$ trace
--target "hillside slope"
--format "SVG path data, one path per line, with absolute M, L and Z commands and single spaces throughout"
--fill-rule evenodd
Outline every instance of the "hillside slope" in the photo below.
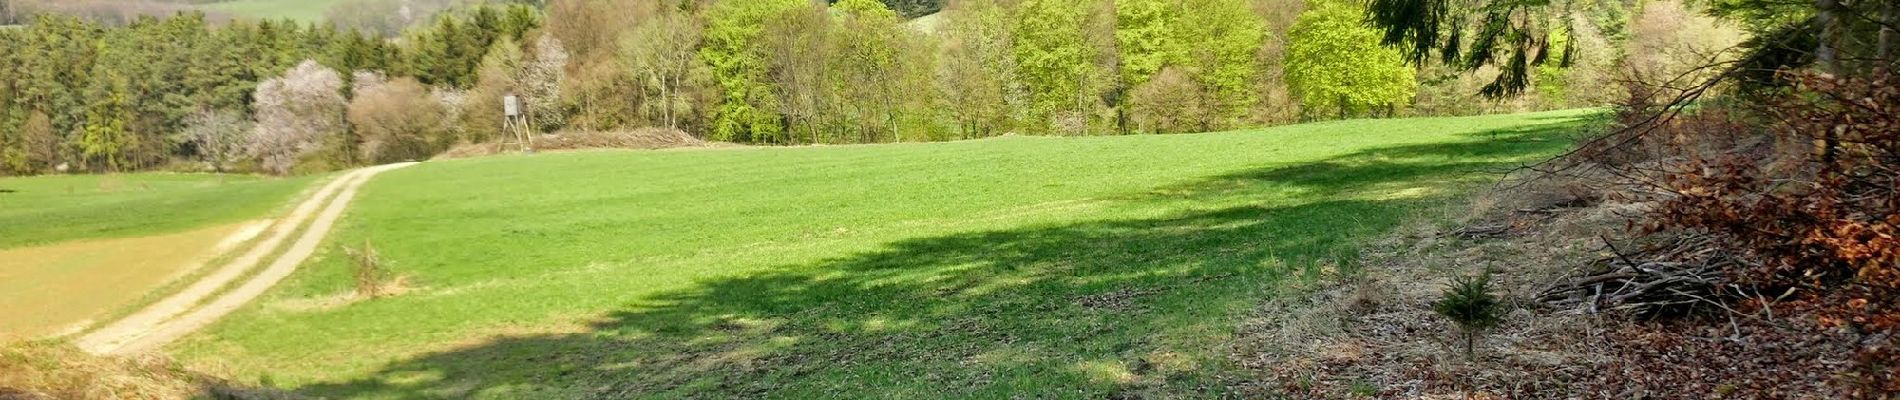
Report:
M 1574 111 L 1500 116 L 1352 121 L 1197 135 L 1102 137 L 1014 137 L 951 143 L 564 153 L 433 162 L 386 174 L 368 185 L 321 258 L 261 300 L 171 349 L 183 359 L 317 395 L 366 398 L 449 397 L 554 398 L 625 397 L 974 397 L 1101 398 L 1119 393 L 1182 396 L 1218 395 L 1237 379 L 1223 352 L 1238 318 L 1287 284 L 1344 267 L 1360 243 L 1504 170 L 1561 151 L 1591 113 Z M 351 297 L 351 270 L 339 248 L 374 244 L 388 269 L 408 286 L 402 295 L 367 301 Z

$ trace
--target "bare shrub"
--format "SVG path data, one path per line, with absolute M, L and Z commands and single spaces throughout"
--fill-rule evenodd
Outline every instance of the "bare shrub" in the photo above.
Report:
M 223 110 L 205 110 L 192 115 L 187 121 L 185 136 L 195 146 L 200 156 L 217 172 L 226 172 L 244 153 L 244 136 L 253 129 L 252 123 L 236 112 Z
M 345 251 L 353 263 L 353 277 L 357 296 L 361 298 L 373 299 L 383 297 L 388 294 L 385 288 L 385 284 L 387 272 L 378 253 L 371 242 L 365 241 L 361 248 L 346 248 Z
M 414 79 L 405 77 L 388 82 L 364 87 L 349 106 L 348 119 L 363 140 L 359 149 L 363 159 L 378 163 L 426 159 L 447 148 L 453 139 L 448 123 L 451 114 L 447 106 L 429 92 L 427 88 Z
M 307 60 L 290 70 L 282 77 L 260 82 L 255 93 L 256 122 L 246 147 L 250 154 L 260 159 L 264 170 L 277 174 L 286 174 L 302 159 L 319 151 L 327 140 L 343 130 L 343 114 L 345 102 L 341 94 L 342 80 L 338 73 L 313 61 Z
M 1195 132 L 1207 130 L 1210 110 L 1201 97 L 1202 87 L 1179 68 L 1168 67 L 1163 69 L 1148 82 L 1134 89 L 1130 101 L 1132 119 L 1139 131 L 1157 133 L 1172 133 Z

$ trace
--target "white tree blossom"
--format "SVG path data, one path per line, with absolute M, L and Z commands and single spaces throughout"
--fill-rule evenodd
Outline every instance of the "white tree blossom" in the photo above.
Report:
M 255 93 L 256 122 L 246 147 L 250 154 L 260 159 L 263 169 L 278 174 L 287 173 L 299 160 L 320 150 L 326 140 L 344 129 L 343 113 L 346 103 L 341 93 L 342 81 L 339 73 L 312 61 L 305 61 L 289 71 L 282 77 L 260 82 Z
M 560 41 L 551 35 L 542 35 L 536 42 L 532 61 L 523 66 L 520 83 L 528 116 L 536 129 L 545 131 L 559 128 L 566 119 L 566 114 L 561 105 L 561 88 L 565 79 L 565 69 L 570 56 Z
M 212 111 L 208 110 L 199 112 L 188 118 L 185 136 L 194 145 L 201 156 L 218 172 L 227 171 L 232 163 L 244 155 L 245 135 L 251 131 L 253 125 L 239 113 L 230 111 L 220 110 Z

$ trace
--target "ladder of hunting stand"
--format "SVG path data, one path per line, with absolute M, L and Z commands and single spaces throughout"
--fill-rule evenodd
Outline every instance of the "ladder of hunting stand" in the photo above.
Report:
M 524 153 L 533 153 L 533 133 L 523 108 L 520 103 L 520 98 L 512 94 L 504 96 L 504 110 L 503 141 L 499 149 L 506 152 L 511 148 Z

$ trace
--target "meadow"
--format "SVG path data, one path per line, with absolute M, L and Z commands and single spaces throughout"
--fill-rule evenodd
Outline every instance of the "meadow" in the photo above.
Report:
M 240 17 L 256 19 L 291 19 L 303 22 L 322 22 L 331 8 L 344 0 L 233 0 L 202 5 L 204 9 Z
M 1209 134 L 1107 137 L 1011 137 L 950 143 L 582 152 L 440 161 L 388 173 L 370 182 L 320 257 L 266 297 L 169 349 L 190 365 L 322 396 L 361 398 L 460 397 L 517 398 L 646 396 L 825 397 L 833 396 L 1098 398 L 1114 394 L 1218 395 L 1234 377 L 1222 352 L 1238 321 L 1288 282 L 1351 266 L 1358 245 L 1497 176 L 1505 169 L 1557 153 L 1595 113 L 1573 111 L 1476 117 L 1347 121 Z M 339 249 L 371 242 L 408 291 L 377 300 L 351 299 L 351 268 Z
M 210 226 L 235 223 L 263 216 L 286 204 L 297 193 L 305 189 L 314 178 L 267 178 L 239 175 L 145 173 L 141 174 L 80 175 L 57 175 L 0 179 L 0 249 L 14 248 L 84 239 L 126 238 L 177 232 Z
M 151 173 L 147 174 L 76 175 L 0 178 L 0 330 L 0 341 L 38 337 L 83 328 L 86 322 L 136 304 L 150 292 L 191 273 L 221 241 L 248 221 L 273 216 L 315 178 L 267 178 L 233 175 Z

